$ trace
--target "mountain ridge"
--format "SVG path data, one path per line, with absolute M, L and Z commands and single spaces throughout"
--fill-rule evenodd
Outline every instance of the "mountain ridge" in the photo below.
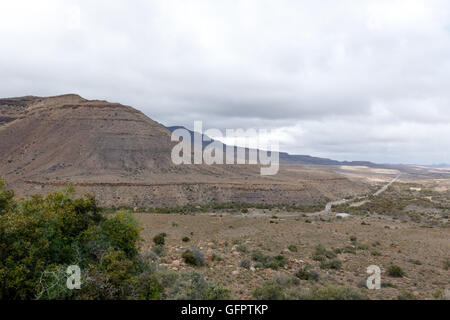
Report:
M 326 158 L 316 157 L 309 155 L 299 155 L 295 154 L 293 155 L 286 152 L 279 152 L 280 164 L 300 164 L 323 165 L 337 165 L 360 166 L 364 166 L 376 168 L 384 168 L 390 165 L 383 164 L 379 164 L 373 163 L 369 161 L 340 161 Z M 194 136 L 197 135 L 197 137 L 201 139 L 205 136 L 210 141 L 205 141 L 201 140 L 203 143 L 203 149 L 212 142 L 216 141 L 215 140 L 203 134 L 190 130 L 183 126 L 165 126 L 169 131 L 173 132 L 178 129 L 184 129 L 188 131 L 191 135 L 192 139 L 191 144 L 193 145 Z M 220 141 L 219 142 L 223 144 L 224 152 L 227 145 Z M 247 153 L 249 148 L 245 148 Z
M 45 97 L 30 96 L 0 99 L 0 116 L 3 120 L 0 124 L 0 176 L 6 179 L 19 198 L 35 193 L 46 194 L 71 183 L 78 194 L 90 193 L 95 195 L 101 205 L 109 207 L 113 206 L 154 207 L 212 203 L 254 203 L 304 205 L 314 205 L 348 195 L 367 191 L 368 186 L 363 183 L 351 181 L 331 168 L 281 167 L 277 175 L 261 177 L 259 165 L 175 165 L 171 160 L 171 151 L 176 142 L 171 141 L 171 131 L 135 108 L 102 100 L 87 100 L 76 94 L 68 94 L 59 96 Z

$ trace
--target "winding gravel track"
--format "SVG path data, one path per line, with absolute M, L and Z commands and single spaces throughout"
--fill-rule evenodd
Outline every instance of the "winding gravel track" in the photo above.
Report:
M 333 206 L 342 204 L 356 200 L 353 198 L 351 199 L 345 199 L 328 202 L 325 207 L 324 210 L 312 213 L 306 214 L 308 216 L 318 216 L 326 214 L 329 214 Z M 386 191 L 389 187 L 391 185 L 396 182 L 399 178 L 401 174 L 399 174 L 393 179 L 373 194 L 375 197 Z M 250 218 L 264 217 L 268 217 L 273 216 L 273 214 L 261 213 L 252 213 L 248 214 L 241 214 L 238 216 Z M 298 216 L 298 214 L 286 214 L 281 213 L 276 215 L 279 217 L 289 217 Z M 207 213 L 203 215 L 214 215 L 216 214 Z M 222 214 L 225 215 L 234 215 L 232 214 Z
M 316 215 L 328 214 L 331 210 L 334 205 L 338 205 L 353 201 L 355 199 L 342 199 L 344 200 L 340 200 L 329 202 L 327 203 L 325 209 L 319 212 L 316 212 L 309 215 L 315 216 Z M 398 174 L 396 177 L 373 194 L 375 196 L 377 196 L 386 191 L 389 187 L 391 185 L 396 182 L 399 178 L 401 174 Z

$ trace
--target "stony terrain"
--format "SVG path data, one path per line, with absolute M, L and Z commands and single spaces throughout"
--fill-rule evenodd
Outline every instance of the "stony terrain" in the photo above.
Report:
M 448 192 L 437 192 L 433 198 L 442 205 L 441 223 L 437 224 L 430 217 L 436 213 L 422 210 L 422 220 L 410 219 L 407 207 L 404 215 L 390 214 L 360 208 L 360 212 L 343 219 L 337 218 L 333 212 L 325 215 L 286 212 L 279 209 L 249 209 L 247 213 L 223 211 L 187 215 L 173 214 L 135 213 L 137 219 L 142 223 L 143 251 L 153 250 L 152 238 L 159 233 L 167 233 L 166 249 L 159 259 L 168 269 L 176 272 L 193 268 L 204 272 L 206 276 L 231 288 L 235 297 L 241 299 L 253 298 L 252 293 L 265 282 L 274 280 L 289 293 L 288 298 L 296 299 L 296 293 L 320 287 L 326 288 L 330 286 L 351 288 L 363 296 L 373 299 L 440 299 L 449 298 L 450 280 L 450 230 L 447 222 L 450 211 Z M 208 262 L 206 267 L 192 267 L 183 262 L 182 253 L 190 247 L 197 247 L 204 253 Z M 268 256 L 284 255 L 286 264 L 276 270 L 259 265 L 252 257 L 257 250 Z M 366 286 L 366 267 L 376 265 L 381 268 L 382 289 L 369 291 Z M 322 265 L 314 255 L 318 245 L 331 252 L 332 258 L 324 261 L 340 261 L 341 266 L 335 269 L 330 265 Z M 395 183 L 386 193 L 385 197 L 391 198 L 411 187 L 407 184 Z M 298 279 L 298 270 L 304 270 L 317 275 L 317 279 Z M 400 278 L 390 273 L 391 266 L 399 266 L 404 273 Z M 181 241 L 188 236 L 189 242 Z M 243 265 L 243 260 L 247 260 L 247 265 Z

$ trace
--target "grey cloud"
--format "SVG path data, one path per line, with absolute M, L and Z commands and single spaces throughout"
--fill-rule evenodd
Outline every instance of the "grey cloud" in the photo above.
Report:
M 450 4 L 444 0 L 340 1 L 184 1 L 180 0 L 128 1 L 47 1 L 19 1 L 0 3 L 0 72 L 2 76 L 0 96 L 51 95 L 73 92 L 92 99 L 104 99 L 134 106 L 156 120 L 168 125 L 184 125 L 191 128 L 193 120 L 204 120 L 205 127 L 232 128 L 258 127 L 271 128 L 283 132 L 281 146 L 287 151 L 339 158 L 422 163 L 449 162 L 450 137 L 450 27 Z

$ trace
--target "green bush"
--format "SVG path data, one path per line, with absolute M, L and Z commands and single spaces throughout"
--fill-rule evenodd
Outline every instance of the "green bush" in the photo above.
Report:
M 252 259 L 257 262 L 261 262 L 265 260 L 266 259 L 266 255 L 264 255 L 261 251 L 257 250 L 253 251 L 252 255 Z
M 214 261 L 219 262 L 224 260 L 223 257 L 215 253 L 213 253 L 211 257 L 211 260 Z
M 330 260 L 321 262 L 320 267 L 322 269 L 333 269 L 338 270 L 342 267 L 342 263 L 341 261 L 337 259 L 332 259 L 334 260 Z
M 251 264 L 250 260 L 249 260 L 245 258 L 240 261 L 240 266 L 246 269 L 249 269 L 251 265 Z
M 443 265 L 444 270 L 449 270 L 450 268 L 450 259 L 448 258 L 444 260 Z
M 85 281 L 84 290 L 65 290 L 66 272 L 67 265 L 75 264 L 80 266 L 86 279 L 95 279 L 87 276 L 96 274 L 98 282 L 109 282 L 113 292 L 119 292 L 118 282 L 113 281 L 114 271 L 109 272 L 104 267 L 107 260 L 113 255 L 127 265 L 137 265 L 135 262 L 138 257 L 136 247 L 139 236 L 139 226 L 129 213 L 119 212 L 108 217 L 102 216 L 94 198 L 90 196 L 74 199 L 72 195 L 73 189 L 69 187 L 62 191 L 53 193 L 46 196 L 35 195 L 26 200 L 15 203 L 12 199 L 8 199 L 8 209 L 5 213 L 5 200 L 0 218 L 0 284 L 0 299 L 27 299 L 40 298 L 44 299 L 77 298 L 96 298 L 95 290 L 100 290 L 95 281 Z M 140 271 L 133 267 L 126 273 L 134 274 Z M 121 294 L 116 294 L 107 298 L 118 298 Z M 125 281 L 120 287 L 126 286 Z
M 284 267 L 286 265 L 287 261 L 286 257 L 282 255 L 279 255 L 275 256 L 270 258 L 270 259 L 266 265 L 270 268 L 276 270 L 280 267 Z
M 182 254 L 182 257 L 185 262 L 186 263 L 190 265 L 197 266 L 201 266 L 205 265 L 205 259 L 203 253 L 198 249 L 196 248 L 192 248 L 187 250 Z
M 325 259 L 331 259 L 336 257 L 337 255 L 334 251 L 328 250 L 322 245 L 320 244 L 318 245 L 317 245 L 314 252 L 312 256 L 313 260 L 323 262 L 327 260 Z
M 266 268 L 270 268 L 274 270 L 278 270 L 278 268 L 286 266 L 287 260 L 283 255 L 272 256 L 266 255 L 261 252 L 257 250 L 252 253 L 252 257 L 253 261 L 258 262 L 262 267 Z
M 102 232 L 109 241 L 110 245 L 115 248 L 119 248 L 124 251 L 130 257 L 136 255 L 137 252 L 136 245 L 139 239 L 139 226 L 137 222 L 129 212 L 120 211 L 105 220 L 101 227 L 102 228 Z
M 433 295 L 432 293 L 434 299 L 439 300 L 444 300 L 446 299 L 444 290 L 439 290 L 439 289 L 435 291 L 434 290 Z
M 399 300 L 417 300 L 417 297 L 412 294 L 411 292 L 403 291 L 397 296 L 398 301 Z
M 185 242 L 189 242 L 190 240 L 190 238 L 186 236 L 182 238 L 182 241 Z
M 258 300 L 284 300 L 283 287 L 276 282 L 274 281 L 265 281 L 262 286 L 255 289 L 253 293 L 253 297 Z
M 320 268 L 323 269 L 334 269 L 339 270 L 342 266 L 342 262 L 338 259 L 336 258 L 338 253 L 340 253 L 343 251 L 340 249 L 328 250 L 323 246 L 319 244 L 320 245 L 316 246 L 315 250 L 312 256 L 313 260 L 321 262 L 320 263 Z M 345 248 L 344 251 L 345 253 Z
M 230 297 L 229 290 L 205 281 L 202 276 L 182 276 L 157 268 L 158 255 L 164 254 L 164 248 L 161 244 L 153 247 L 151 251 L 141 255 L 137 248 L 139 237 L 139 226 L 130 213 L 121 211 L 105 216 L 101 214 L 94 197 L 73 198 L 73 188 L 69 187 L 46 196 L 34 195 L 27 200 L 15 201 L 12 197 L 13 193 L 4 191 L 4 181 L 0 187 L 0 201 L 1 205 L 0 224 L 0 299 L 93 299 L 97 300 L 110 299 L 153 299 L 176 298 L 223 299 Z M 78 265 L 82 270 L 80 290 L 69 290 L 66 285 L 68 265 Z M 204 262 L 203 254 L 194 248 L 192 252 L 196 264 Z
M 210 285 L 206 292 L 205 300 L 226 300 L 231 298 L 231 292 L 230 290 L 219 285 L 211 285 L 210 283 Z
M 395 277 L 400 278 L 406 275 L 405 274 L 405 273 L 399 266 L 395 265 L 391 265 L 388 269 L 388 275 L 392 277 Z
M 176 279 L 168 290 L 167 298 L 175 300 L 222 300 L 229 299 L 231 295 L 229 290 L 220 286 L 207 282 L 202 275 L 194 271 L 183 273 Z
M 313 270 L 308 266 L 305 267 L 299 270 L 295 273 L 295 276 L 302 280 L 314 281 L 318 281 L 319 277 L 319 274 Z
M 346 287 L 327 286 L 325 287 L 315 287 L 308 292 L 302 295 L 301 298 L 305 300 L 365 300 L 368 298 L 364 294 L 354 289 Z
M 189 250 L 185 250 L 187 251 L 183 252 L 182 257 L 185 263 L 189 264 L 190 265 L 196 265 L 196 262 L 193 253 Z
M 236 249 L 239 252 L 243 253 L 247 253 L 249 252 L 247 247 L 243 244 L 241 244 L 237 246 Z
M 370 252 L 372 256 L 381 256 L 381 253 L 379 251 L 375 250 L 371 250 Z
M 153 238 L 153 242 L 157 245 L 164 245 L 165 243 L 165 239 L 166 235 L 165 233 L 161 233 L 157 235 Z
M 298 250 L 296 246 L 294 245 L 289 245 L 288 250 L 292 252 L 297 252 Z
M 163 245 L 156 245 L 152 247 L 151 250 L 153 252 L 158 256 L 162 257 L 163 256 L 167 253 L 166 252 Z
M 276 281 L 265 281 L 262 286 L 253 291 L 253 298 L 261 300 L 285 300 L 289 299 L 304 300 L 365 300 L 369 298 L 359 291 L 355 289 L 347 287 L 342 287 L 330 285 L 326 285 L 325 287 L 314 286 L 313 288 L 305 290 L 300 290 L 291 283 L 285 281 L 281 284 Z
M 134 288 L 138 283 L 138 273 L 137 266 L 133 260 L 127 258 L 126 254 L 122 250 L 111 249 L 103 255 L 98 265 L 92 266 L 87 270 L 89 282 L 88 285 L 84 284 L 80 292 L 83 299 L 107 300 L 116 299 L 124 299 L 130 295 Z
M 397 285 L 394 284 L 388 281 L 384 282 L 385 281 L 381 282 L 381 287 L 384 288 L 388 288 L 386 287 L 393 288 L 397 288 Z
M 287 275 L 282 273 L 278 273 L 274 275 L 273 280 L 284 288 L 297 285 L 301 282 L 296 277 Z
M 358 242 L 356 246 L 358 250 L 367 250 L 369 249 L 369 245 L 367 244 L 359 243 Z
M 8 212 L 11 208 L 14 203 L 13 199 L 14 197 L 14 192 L 11 190 L 5 190 L 6 182 L 0 178 L 0 215 L 2 215 Z

